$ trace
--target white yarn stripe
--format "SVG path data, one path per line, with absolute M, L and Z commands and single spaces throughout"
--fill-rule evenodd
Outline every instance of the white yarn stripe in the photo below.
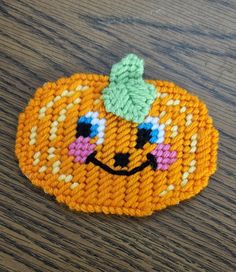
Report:
M 33 126 L 31 129 L 29 140 L 29 145 L 35 145 L 36 141 L 37 133 L 37 126 Z
M 75 92 L 79 91 L 83 91 L 87 90 L 90 86 L 85 86 L 79 85 L 76 89 L 71 91 L 65 90 L 61 93 L 61 95 L 56 96 L 53 100 L 49 101 L 46 105 L 41 108 L 40 108 L 38 117 L 39 119 L 43 119 L 46 115 L 46 113 L 47 109 L 52 108 L 55 103 L 64 97 L 68 97 L 72 96 Z M 58 117 L 56 121 L 52 122 L 51 126 L 50 127 L 49 137 L 50 141 L 51 141 L 57 137 L 56 133 L 58 129 L 58 125 L 66 119 L 66 115 L 67 111 L 77 104 L 80 103 L 81 99 L 77 98 L 71 103 L 66 106 L 66 108 L 61 110 Z M 30 137 L 30 143 L 28 144 L 32 145 L 36 144 L 37 130 L 37 126 L 33 126 L 31 130 Z M 60 172 L 60 168 L 61 162 L 58 160 L 53 163 L 52 168 L 52 174 L 57 174 Z M 73 177 L 72 175 L 61 174 L 59 177 L 59 180 L 64 182 L 68 182 L 72 181 Z M 51 146 L 47 151 L 48 154 L 47 159 L 50 160 L 55 157 L 55 153 L 56 149 L 54 146 Z M 34 161 L 33 162 L 34 165 L 37 165 L 40 161 L 40 152 L 36 152 L 33 157 Z M 39 173 L 44 173 L 47 169 L 47 167 L 48 166 L 44 165 L 38 169 Z M 73 189 L 78 186 L 78 185 L 77 181 L 71 185 L 71 189 Z
M 39 113 L 39 119 L 43 119 L 46 115 L 46 113 L 47 109 L 51 108 L 55 103 L 55 102 L 59 100 L 63 97 L 68 97 L 72 96 L 75 92 L 80 91 L 84 91 L 88 89 L 89 87 L 90 86 L 85 86 L 79 85 L 76 89 L 71 91 L 65 90 L 61 93 L 61 95 L 56 96 L 53 100 L 49 101 L 46 105 L 40 108 Z
M 169 192 L 174 190 L 175 186 L 172 184 L 171 184 L 167 186 L 166 190 L 162 191 L 159 195 L 160 197 L 161 195 L 161 197 L 165 195 Z
M 189 175 L 195 171 L 196 169 L 196 160 L 192 160 L 189 165 L 189 169 L 187 171 L 183 173 L 182 177 L 181 186 L 184 187 L 188 182 Z M 193 134 L 195 135 L 192 135 L 190 145 L 190 153 L 195 153 L 197 149 L 197 134 Z

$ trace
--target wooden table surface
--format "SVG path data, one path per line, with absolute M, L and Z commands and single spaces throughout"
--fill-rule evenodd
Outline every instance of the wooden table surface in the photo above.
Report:
M 236 158 L 236 0 L 183 1 L 179 0 L 151 1 L 122 1 L 30 0 L 5 0 L 0 2 L 1 15 L 0 22 L 1 40 L 0 133 L 1 151 L 0 176 L 1 180 L 0 195 L 0 271 L 22 272 L 35 271 L 39 272 L 70 271 L 195 271 L 204 271 L 225 272 L 236 271 L 236 218 L 235 214 L 236 200 L 235 176 Z M 33 186 L 21 172 L 14 154 L 14 148 L 18 114 L 24 109 L 36 88 L 48 81 L 53 81 L 62 76 L 68 76 L 76 72 L 108 74 L 112 65 L 128 52 L 133 52 L 144 58 L 146 63 L 145 78 L 154 78 L 170 80 L 185 88 L 205 101 L 216 126 L 220 132 L 219 160 L 217 173 L 212 177 L 209 186 L 197 197 L 144 218 L 135 218 L 71 212 L 67 207 L 57 204 L 52 198 Z

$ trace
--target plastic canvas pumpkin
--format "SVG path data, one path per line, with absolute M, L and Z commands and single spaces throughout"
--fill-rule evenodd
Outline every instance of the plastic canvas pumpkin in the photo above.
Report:
M 208 183 L 209 176 L 216 171 L 218 132 L 213 126 L 205 105 L 199 99 L 173 83 L 157 80 L 143 80 L 143 61 L 131 53 L 112 67 L 110 77 L 101 75 L 87 74 L 76 74 L 69 78 L 62 78 L 54 83 L 47 83 L 36 91 L 34 98 L 30 101 L 24 112 L 20 113 L 16 144 L 16 154 L 19 160 L 20 168 L 33 184 L 42 188 L 47 193 L 55 196 L 58 202 L 64 203 L 74 210 L 88 212 L 99 212 L 137 216 L 149 215 L 153 212 L 178 203 L 199 193 Z

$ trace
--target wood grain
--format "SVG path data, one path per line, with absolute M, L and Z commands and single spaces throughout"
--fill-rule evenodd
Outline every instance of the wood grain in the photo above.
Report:
M 0 125 L 1 160 L 0 169 L 0 271 L 22 272 L 89 271 L 192 271 L 201 272 L 205 271 L 224 272 L 236 271 L 236 219 L 235 215 L 236 201 L 235 174 L 236 148 L 236 69 L 236 2 L 232 0 L 184 1 L 167 0 L 163 1 L 121 1 L 31 0 L 8 0 L 0 1 L 1 16 L 0 21 L 1 40 Z M 22 111 L 33 94 L 35 89 L 47 81 L 54 81 L 63 75 L 68 76 L 76 72 L 93 72 L 108 75 L 111 65 L 128 52 L 135 52 L 146 60 L 145 77 L 171 80 L 195 94 L 205 101 L 220 133 L 219 161 L 217 173 L 212 177 L 209 185 L 199 196 L 146 218 L 137 218 L 73 213 L 36 188 L 21 174 L 14 153 L 14 148 L 18 114 Z

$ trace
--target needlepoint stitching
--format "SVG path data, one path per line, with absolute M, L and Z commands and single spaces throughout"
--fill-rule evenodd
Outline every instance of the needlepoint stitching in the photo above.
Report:
M 204 104 L 181 88 L 172 83 L 158 80 L 150 80 L 143 82 L 155 87 L 155 98 L 149 106 L 147 114 L 138 120 L 131 117 L 139 106 L 146 108 L 147 104 L 138 103 L 141 94 L 138 90 L 137 102 L 133 97 L 133 111 L 128 119 L 119 114 L 123 109 L 116 105 L 116 113 L 108 112 L 105 102 L 103 90 L 109 88 L 111 83 L 115 85 L 124 84 L 127 89 L 127 94 L 123 99 L 135 91 L 128 84 L 139 81 L 143 74 L 143 61 L 133 56 L 124 61 L 125 69 L 113 68 L 110 83 L 107 76 L 84 74 L 76 74 L 69 78 L 63 78 L 54 83 L 47 83 L 36 91 L 35 98 L 31 100 L 24 112 L 20 114 L 16 140 L 16 152 L 22 172 L 37 186 L 41 187 L 47 193 L 55 196 L 58 202 L 66 203 L 73 210 L 88 212 L 101 212 L 121 215 L 140 216 L 150 215 L 154 211 L 160 210 L 196 195 L 207 185 L 209 177 L 216 171 L 218 132 L 214 127 Z M 134 59 L 137 63 L 133 67 Z M 148 91 L 144 87 L 143 92 Z
M 157 96 L 156 88 L 151 84 L 144 81 L 142 77 L 144 69 L 144 62 L 135 55 L 134 54 L 130 54 L 125 57 L 118 63 L 114 65 L 111 70 L 110 79 L 110 83 L 108 87 L 103 90 L 103 99 L 105 107 L 107 112 L 111 112 L 127 120 L 139 123 L 143 121 L 145 117 L 148 113 L 151 106 Z

